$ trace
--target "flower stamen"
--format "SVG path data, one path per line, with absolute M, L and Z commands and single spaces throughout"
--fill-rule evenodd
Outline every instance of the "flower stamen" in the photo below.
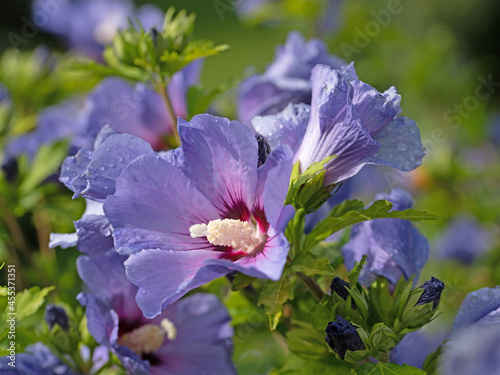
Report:
M 190 234 L 192 238 L 206 237 L 210 243 L 219 246 L 231 246 L 236 250 L 240 250 L 246 253 L 251 253 L 265 240 L 266 235 L 262 233 L 254 226 L 250 222 L 232 219 L 218 219 L 210 221 L 208 224 L 196 224 L 190 227 Z

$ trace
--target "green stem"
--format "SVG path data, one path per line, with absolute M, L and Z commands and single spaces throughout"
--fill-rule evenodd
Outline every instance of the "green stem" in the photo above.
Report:
M 168 115 L 171 125 L 172 134 L 178 146 L 180 146 L 180 138 L 177 129 L 177 116 L 176 116 L 168 94 L 168 81 L 163 80 L 158 91 L 162 97 L 166 105 Z
M 305 215 L 303 210 L 299 209 L 296 214 L 293 220 L 293 227 L 292 244 L 291 249 L 294 256 L 302 250 L 302 243 L 304 231 Z
M 297 272 L 296 274 L 299 278 L 308 288 L 314 296 L 318 301 L 319 302 L 321 301 L 325 294 L 317 282 L 312 278 L 308 276 L 307 276 L 301 272 Z

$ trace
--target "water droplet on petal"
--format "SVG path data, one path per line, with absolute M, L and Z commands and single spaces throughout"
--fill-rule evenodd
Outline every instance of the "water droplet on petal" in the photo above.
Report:
M 146 293 L 146 290 L 142 290 L 141 293 L 143 295 L 147 294 Z
M 401 142 L 400 141 L 397 145 L 397 149 L 402 152 L 407 151 L 408 147 L 405 143 Z

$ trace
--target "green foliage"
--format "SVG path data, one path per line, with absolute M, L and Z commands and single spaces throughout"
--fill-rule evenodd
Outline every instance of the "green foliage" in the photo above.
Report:
M 328 357 L 328 351 L 324 334 L 317 331 L 314 327 L 307 323 L 295 321 L 291 330 L 287 331 L 286 336 L 289 350 L 302 358 L 316 360 Z
M 266 313 L 269 315 L 269 322 L 271 330 L 275 330 L 283 313 L 283 304 L 287 301 L 294 298 L 294 292 L 290 276 L 285 271 L 279 281 L 268 281 L 262 289 L 257 302 L 258 305 L 264 305 Z
M 0 324 L 0 342 L 3 342 L 0 346 L 1 351 L 6 350 L 11 340 L 5 340 L 14 332 L 16 340 L 15 340 L 18 350 L 33 342 L 33 329 L 40 325 L 40 319 L 43 314 L 41 308 L 44 304 L 46 296 L 56 287 L 41 288 L 36 286 L 15 294 L 15 299 L 10 299 L 2 313 L 5 318 Z M 12 321 L 15 326 L 15 331 L 12 330 Z
M 232 291 L 237 291 L 248 286 L 258 278 L 251 277 L 241 273 L 237 273 L 235 277 L 234 278 L 231 288 Z
M 100 75 L 116 75 L 136 81 L 146 82 L 150 80 L 156 88 L 164 88 L 170 77 L 195 60 L 215 55 L 227 49 L 228 45 L 216 45 L 212 41 L 192 39 L 192 34 L 194 27 L 195 15 L 182 10 L 174 17 L 175 9 L 171 8 L 167 11 L 164 22 L 163 30 L 146 30 L 136 21 L 129 21 L 129 28 L 117 32 L 111 44 L 104 50 L 103 57 L 107 65 L 105 66 L 92 62 L 75 65 Z
M 409 209 L 402 211 L 391 211 L 393 204 L 385 200 L 380 200 L 374 202 L 368 209 L 361 209 L 358 201 L 348 201 L 344 202 L 338 207 L 334 207 L 327 218 L 323 220 L 306 236 L 304 244 L 305 250 L 309 250 L 321 241 L 338 231 L 351 225 L 370 220 L 385 218 L 393 218 L 417 221 L 426 220 L 436 220 L 437 216 L 428 213 L 424 211 L 420 211 L 415 209 Z
M 279 281 L 267 281 L 260 294 L 258 301 L 258 305 L 264 305 L 266 313 L 269 315 L 271 330 L 275 329 L 282 315 L 283 307 L 284 303 L 294 298 L 294 292 L 292 280 L 293 275 L 300 272 L 307 277 L 318 275 L 323 276 L 330 276 L 335 273 L 334 269 L 331 267 L 327 258 L 307 252 L 303 252 L 298 254 L 288 266 L 284 270 Z
M 287 271 L 290 274 L 300 272 L 308 276 L 320 275 L 321 276 L 330 276 L 334 274 L 335 270 L 331 266 L 329 261 L 326 257 L 313 254 L 313 253 L 300 252 L 296 255 Z
M 44 180 L 51 175 L 56 173 L 58 169 L 67 155 L 68 149 L 66 142 L 62 141 L 57 143 L 44 145 L 40 147 L 33 161 L 26 169 L 24 174 L 20 176 L 21 180 L 18 192 L 19 192 L 21 196 L 29 194 Z
M 291 204 L 298 210 L 302 210 L 306 213 L 310 213 L 316 210 L 329 198 L 334 187 L 333 185 L 323 186 L 325 173 L 324 169 L 326 164 L 337 156 L 330 156 L 319 162 L 314 163 L 307 168 L 301 175 L 300 170 L 299 161 L 293 166 L 288 193 L 286 199 L 285 204 Z
M 434 352 L 428 355 L 422 367 L 423 370 L 429 375 L 437 375 L 438 373 L 439 366 L 439 362 L 444 350 L 444 345 L 446 341 L 445 342 L 441 344 Z
M 407 365 L 400 365 L 392 363 L 380 363 L 368 363 L 363 365 L 356 369 L 354 373 L 357 375 L 425 375 L 425 372 L 417 368 Z

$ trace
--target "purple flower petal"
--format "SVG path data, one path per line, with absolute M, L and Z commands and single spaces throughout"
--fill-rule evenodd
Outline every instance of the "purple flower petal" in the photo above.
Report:
M 158 157 L 147 155 L 143 155 L 132 162 L 123 172 L 116 184 L 116 192 L 105 201 L 104 210 L 114 229 L 113 235 L 117 249 L 121 254 L 130 254 L 138 252 L 143 249 L 159 248 L 167 250 L 186 250 L 201 249 L 207 247 L 206 239 L 198 238 L 191 238 L 189 229 L 193 224 L 206 223 L 219 217 L 217 211 L 204 195 L 200 193 L 189 178 L 177 167 Z
M 276 281 L 280 279 L 284 266 L 286 262 L 289 249 L 289 242 L 283 234 L 271 234 L 271 238 L 267 241 L 265 246 L 261 253 L 254 256 L 246 256 L 234 262 L 227 259 L 214 258 L 205 262 L 208 265 L 219 266 L 221 270 L 225 269 L 227 274 L 232 271 L 237 271 L 256 278 L 264 278 Z
M 456 332 L 467 328 L 473 325 L 478 325 L 496 323 L 500 323 L 500 286 L 495 288 L 483 288 L 468 294 L 463 301 L 453 324 L 453 331 Z
M 500 331 L 500 325 L 496 324 L 489 326 L 482 326 L 472 327 L 452 338 L 446 345 L 440 363 L 439 373 L 443 375 L 495 374 L 499 374 L 500 362 Z
M 343 247 L 342 251 L 347 269 L 351 270 L 364 254 L 368 255 L 366 263 L 359 276 L 359 282 L 368 288 L 379 275 L 386 278 L 395 286 L 402 276 L 406 281 L 414 274 L 416 281 L 421 270 L 427 261 L 429 254 L 429 245 L 425 237 L 420 234 L 410 221 L 397 219 L 376 219 L 356 225 L 352 228 L 350 241 Z M 403 192 L 394 191 L 389 195 L 384 195 L 376 197 L 390 200 L 395 199 L 395 205 L 400 204 L 403 208 L 411 198 Z
M 244 207 L 251 207 L 255 198 L 255 192 L 257 181 L 258 144 L 251 130 L 240 123 L 209 115 L 197 115 L 188 123 L 179 123 L 179 130 L 185 162 L 183 169 L 186 174 L 215 206 L 221 216 L 239 218 L 240 214 L 237 210 Z
M 285 109 L 276 115 L 266 116 L 260 116 L 253 118 L 252 123 L 253 129 L 265 137 L 272 149 L 275 149 L 278 145 L 283 144 L 287 145 L 295 152 L 297 151 L 305 133 L 309 119 L 310 113 L 310 106 L 303 104 L 295 105 L 289 104 Z
M 359 119 L 353 109 L 351 100 L 353 93 L 352 87 L 344 80 L 339 72 L 322 65 L 317 65 L 313 70 L 311 79 L 313 83 L 313 101 L 311 107 L 311 114 L 308 127 L 296 159 L 300 160 L 301 171 L 306 170 L 312 163 L 321 161 L 326 157 L 336 155 L 334 159 L 326 164 L 325 185 L 340 182 L 354 175 L 370 160 L 380 147 L 363 127 Z
M 374 164 L 384 165 L 408 172 L 420 166 L 425 153 L 420 137 L 420 132 L 414 121 L 404 117 L 398 117 L 386 125 L 374 135 L 374 139 L 379 143 L 381 147 L 370 162 Z
M 93 200 L 102 201 L 108 196 L 115 192 L 115 185 L 116 181 L 125 167 L 132 161 L 140 156 L 154 153 L 150 145 L 144 141 L 128 134 L 117 134 L 109 137 L 94 151 L 91 162 L 87 169 L 85 177 L 87 181 L 87 186 L 81 193 L 81 195 Z
M 394 87 L 381 94 L 375 89 L 369 85 L 358 80 L 350 82 L 354 89 L 353 104 L 362 122 L 365 129 L 373 136 L 389 122 L 401 112 L 400 104 L 401 98 Z
M 147 318 L 152 318 L 159 314 L 168 305 L 176 301 L 191 290 L 228 273 L 228 269 L 221 267 L 204 267 L 203 273 L 199 271 L 209 259 L 217 259 L 219 254 L 213 251 L 202 250 L 180 251 L 172 251 L 156 249 L 147 249 L 135 254 L 131 255 L 125 263 L 127 275 L 131 281 L 139 287 L 136 299 L 139 306 Z

